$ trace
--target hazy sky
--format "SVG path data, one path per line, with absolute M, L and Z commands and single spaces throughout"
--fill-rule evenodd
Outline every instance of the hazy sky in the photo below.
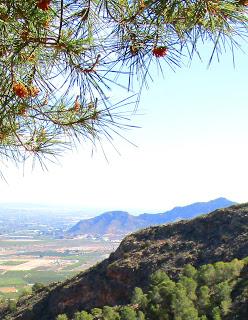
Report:
M 165 78 L 158 77 L 154 69 L 154 82 L 150 84 L 150 90 L 143 93 L 138 113 L 143 114 L 133 117 L 132 123 L 141 126 L 141 129 L 134 129 L 125 135 L 139 147 L 135 147 L 117 138 L 115 144 L 122 155 L 117 154 L 113 149 L 105 146 L 109 161 L 108 164 L 100 149 L 92 158 L 89 146 L 84 146 L 76 152 L 66 154 L 60 161 L 60 165 L 48 165 L 50 171 L 41 171 L 38 167 L 33 171 L 27 168 L 24 175 L 22 171 L 11 166 L 3 170 L 9 183 L 0 180 L 0 202 L 21 202 L 44 203 L 65 206 L 76 206 L 102 212 L 111 209 L 120 209 L 135 213 L 145 211 L 149 212 L 164 211 L 178 205 L 183 205 L 198 201 L 205 201 L 222 196 L 238 202 L 248 201 L 248 99 L 247 74 L 248 70 L 247 55 L 236 51 L 236 67 L 233 67 L 231 54 L 223 54 L 220 64 L 216 59 L 208 70 L 206 60 L 202 63 L 196 58 L 190 67 L 185 66 L 173 73 L 170 69 L 165 68 Z M 248 45 L 242 47 L 248 54 Z

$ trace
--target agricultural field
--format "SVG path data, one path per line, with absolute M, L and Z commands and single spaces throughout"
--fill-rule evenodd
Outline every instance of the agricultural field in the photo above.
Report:
M 53 208 L 42 205 L 38 206 L 26 204 L 0 204 L 0 298 L 16 298 L 32 288 L 33 284 L 38 283 L 46 284 L 53 282 L 61 281 L 67 278 L 71 277 L 77 273 L 86 269 L 109 256 L 110 253 L 115 250 L 119 243 L 105 239 L 67 238 L 66 231 L 81 219 L 88 217 L 88 210 L 69 210 L 65 208 Z
M 6 239 L 0 241 L 0 297 L 7 298 L 15 298 L 22 294 L 25 290 L 29 290 L 35 282 L 46 284 L 52 282 L 61 281 L 67 278 L 71 277 L 77 273 L 86 269 L 109 256 L 110 253 L 116 249 L 119 243 L 104 240 L 78 239 L 68 239 L 20 240 Z

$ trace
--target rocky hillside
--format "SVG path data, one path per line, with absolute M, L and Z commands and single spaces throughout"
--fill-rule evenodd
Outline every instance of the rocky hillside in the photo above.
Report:
M 143 221 L 139 221 L 138 217 L 131 215 L 127 212 L 121 211 L 112 211 L 110 212 L 106 212 L 100 215 L 93 218 L 81 220 L 75 225 L 72 228 L 68 230 L 67 235 L 74 236 L 81 235 L 98 236 L 102 237 L 103 236 L 107 236 L 111 238 L 123 238 L 126 234 L 143 227 Z
M 130 215 L 129 213 L 121 211 L 115 211 L 107 212 L 93 218 L 81 220 L 67 232 L 67 235 L 74 236 L 79 235 L 102 236 L 107 236 L 111 238 L 121 238 L 130 233 L 152 225 L 158 225 L 182 219 L 190 219 L 199 215 L 208 213 L 220 208 L 225 208 L 236 203 L 224 198 L 219 198 L 206 202 L 198 202 L 186 206 L 173 208 L 172 210 L 156 214 L 149 214 L 145 213 L 138 216 Z
M 211 214 L 199 217 L 189 221 L 180 221 L 176 223 L 148 228 L 128 236 L 124 239 L 117 250 L 107 259 L 85 272 L 63 283 L 52 285 L 48 288 L 41 290 L 18 305 L 17 311 L 8 315 L 6 319 L 25 320 L 54 320 L 57 314 L 65 312 L 72 315 L 77 309 L 88 309 L 98 306 L 123 304 L 129 301 L 131 292 L 135 286 L 145 288 L 148 283 L 149 275 L 157 269 L 162 269 L 175 279 L 185 263 L 190 263 L 197 266 L 218 261 L 229 261 L 235 258 L 243 258 L 248 256 L 248 203 L 217 210 Z M 236 303 L 242 307 L 243 302 L 237 299 Z M 4 313 L 0 317 L 4 320 Z

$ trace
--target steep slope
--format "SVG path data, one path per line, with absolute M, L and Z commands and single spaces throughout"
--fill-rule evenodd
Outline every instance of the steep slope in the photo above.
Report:
M 98 306 L 122 304 L 128 302 L 132 291 L 135 286 L 146 288 L 148 281 L 149 275 L 157 269 L 162 269 L 175 279 L 185 263 L 190 263 L 197 266 L 218 261 L 229 261 L 235 258 L 243 258 L 248 256 L 248 203 L 214 211 L 208 215 L 202 216 L 189 221 L 180 221 L 174 224 L 152 227 L 130 235 L 124 239 L 117 250 L 106 260 L 85 272 L 78 275 L 72 279 L 60 284 L 52 286 L 48 289 L 42 290 L 19 305 L 17 311 L 9 315 L 8 319 L 23 320 L 53 320 L 57 314 L 65 312 L 72 314 L 78 309 L 88 309 Z
M 158 225 L 182 219 L 189 219 L 201 214 L 205 214 L 220 208 L 224 208 L 234 204 L 234 202 L 224 198 L 220 198 L 206 202 L 200 202 L 181 207 L 177 207 L 167 212 L 155 214 L 142 214 L 138 216 L 134 216 L 122 211 L 113 211 L 104 213 L 96 217 L 89 219 L 85 219 L 80 221 L 68 231 L 68 235 L 72 235 L 72 236 L 85 234 L 93 236 L 107 236 L 117 238 L 123 238 L 123 236 L 140 229 L 153 225 Z
M 74 317 L 69 317 L 68 320 L 115 320 L 119 319 L 126 320 L 179 320 L 243 320 L 248 319 L 248 313 L 247 296 L 248 288 L 247 277 L 248 257 L 242 260 L 234 258 L 231 262 L 217 262 L 213 264 L 206 264 L 197 268 L 185 266 L 182 271 L 183 275 L 179 280 L 171 279 L 165 272 L 159 270 L 152 275 L 148 291 L 145 292 L 141 289 L 135 289 L 131 305 L 127 305 L 99 308 L 88 311 L 77 312 Z M 237 293 L 237 287 L 242 289 Z M 237 298 L 241 303 L 237 304 Z M 101 314 L 105 315 L 102 318 Z

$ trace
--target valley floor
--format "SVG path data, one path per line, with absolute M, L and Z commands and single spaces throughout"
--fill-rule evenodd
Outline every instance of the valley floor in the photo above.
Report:
M 24 240 L 19 240 L 5 239 L 0 241 L 0 297 L 11 298 L 15 298 L 23 292 L 23 290 L 30 288 L 33 284 L 39 282 L 45 284 L 57 281 L 61 281 L 72 276 L 81 271 L 86 269 L 109 256 L 110 253 L 116 249 L 118 242 L 114 242 L 101 240 L 79 239 L 64 239 Z

